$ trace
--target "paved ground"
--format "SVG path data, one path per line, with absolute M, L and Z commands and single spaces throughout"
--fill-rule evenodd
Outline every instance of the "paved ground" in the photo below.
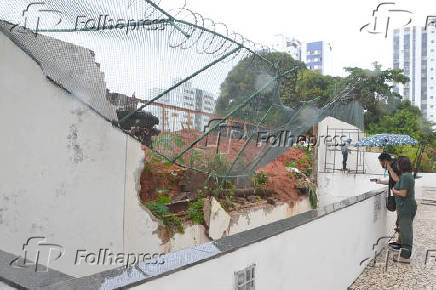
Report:
M 385 269 L 386 265 L 385 261 L 386 255 L 386 250 L 384 250 L 377 256 L 375 265 L 368 265 L 364 271 L 350 287 L 349 289 L 357 290 L 378 289 L 396 289 L 407 290 L 436 289 L 436 188 L 428 188 L 422 198 L 424 199 L 418 201 L 418 208 L 417 215 L 414 221 L 414 248 L 412 256 L 412 261 L 410 265 L 393 262 L 392 258 L 388 260 L 386 271 Z

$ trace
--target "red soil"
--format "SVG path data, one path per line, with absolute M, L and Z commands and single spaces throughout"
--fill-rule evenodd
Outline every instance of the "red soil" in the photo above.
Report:
M 169 190 L 169 195 L 173 197 L 181 193 L 182 190 L 193 190 L 184 188 L 184 175 L 188 176 L 192 180 L 193 175 L 199 175 L 194 172 L 175 165 L 166 166 L 163 162 L 153 162 L 149 168 L 143 171 L 141 178 L 141 200 L 148 202 L 156 199 L 159 194 L 156 190 L 165 189 Z M 272 190 L 275 198 L 281 201 L 290 203 L 303 199 L 298 194 L 295 186 L 296 180 L 294 176 L 289 176 L 289 171 L 285 166 L 287 162 L 297 161 L 299 170 L 303 170 L 307 165 L 300 166 L 299 161 L 306 155 L 303 150 L 295 148 L 291 148 L 264 167 L 259 169 L 258 172 L 263 171 L 267 174 L 269 181 L 266 189 Z M 229 139 L 221 136 L 219 152 L 228 152 L 227 156 L 231 161 L 236 157 L 239 151 L 245 144 L 245 139 L 238 140 L 232 139 L 230 145 L 230 150 L 228 151 Z M 206 143 L 205 138 L 194 147 L 197 148 L 202 148 L 208 156 L 213 156 L 216 152 L 216 147 L 210 146 L 217 143 L 215 136 L 208 136 L 208 147 L 204 147 Z M 202 133 L 195 131 L 182 130 L 177 133 L 186 144 L 192 144 Z M 242 155 L 245 160 L 251 160 L 262 148 L 255 145 L 256 140 L 252 140 L 245 149 Z M 181 151 L 181 147 L 177 152 L 162 152 L 163 154 L 175 156 Z M 182 156 L 187 164 L 191 151 L 189 151 Z M 199 181 L 205 180 L 205 176 L 196 176 Z M 145 151 L 149 150 L 144 147 Z
M 296 178 L 289 174 L 289 170 L 285 166 L 287 162 L 295 161 L 299 164 L 298 162 L 305 156 L 305 152 L 303 150 L 295 148 L 291 148 L 287 151 L 268 164 L 264 167 L 259 169 L 258 172 L 262 171 L 266 173 L 268 177 L 269 181 L 267 187 L 275 193 L 275 197 L 281 201 L 290 203 L 303 199 L 298 194 L 297 190 L 295 186 L 296 182 Z M 307 166 L 302 166 L 298 165 L 299 170 L 305 169 Z

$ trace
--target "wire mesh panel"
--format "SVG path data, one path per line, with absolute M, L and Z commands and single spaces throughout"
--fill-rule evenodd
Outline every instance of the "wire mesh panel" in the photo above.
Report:
M 320 109 L 307 103 L 294 109 L 282 105 L 280 83 L 296 73 L 297 67 L 286 70 L 278 63 L 269 58 L 265 48 L 249 41 L 236 33 L 230 32 L 225 24 L 215 22 L 185 8 L 173 9 L 163 9 L 165 2 L 160 3 L 149 1 L 112 1 L 106 2 L 61 0 L 30 3 L 21 0 L 10 3 L 1 2 L 0 7 L 0 30 L 37 61 L 46 76 L 78 98 L 102 116 L 133 136 L 162 157 L 181 166 L 223 177 L 249 176 L 257 169 L 267 164 L 294 144 L 298 135 L 304 133 L 325 116 L 333 114 L 363 125 L 363 115 L 356 106 L 350 111 L 350 88 L 342 93 L 332 102 Z

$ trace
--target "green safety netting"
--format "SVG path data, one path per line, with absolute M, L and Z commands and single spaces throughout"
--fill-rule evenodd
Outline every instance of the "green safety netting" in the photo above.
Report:
M 273 63 L 265 57 L 266 48 L 247 40 L 238 33 L 230 32 L 225 24 L 214 22 L 184 7 L 176 9 L 149 0 L 100 2 L 87 0 L 82 1 L 58 0 L 30 3 L 22 0 L 0 4 L 0 30 L 37 62 L 47 77 L 107 120 L 138 139 L 162 157 L 179 165 L 198 171 L 223 177 L 250 176 L 254 171 L 270 162 L 289 148 L 300 134 L 307 132 L 312 126 L 327 116 L 332 116 L 363 129 L 363 108 L 352 97 L 352 88 L 348 88 L 322 108 L 313 107 L 310 102 L 291 108 L 283 105 L 280 98 L 280 84 L 282 80 L 295 73 L 295 69 L 283 70 L 279 64 Z M 292 141 L 282 139 L 284 133 L 290 136 Z

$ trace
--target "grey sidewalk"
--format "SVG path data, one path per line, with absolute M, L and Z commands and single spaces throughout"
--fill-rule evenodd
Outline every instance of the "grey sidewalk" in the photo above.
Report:
M 358 278 L 349 288 L 354 290 L 381 289 L 399 289 L 403 290 L 416 289 L 436 289 L 436 202 L 431 202 L 436 200 L 436 188 L 427 188 L 425 196 L 425 200 L 418 200 L 418 211 L 414 223 L 414 251 L 412 255 L 412 261 L 410 265 L 393 262 L 392 257 L 388 261 L 387 270 L 385 271 L 385 265 L 386 250 L 384 250 L 377 256 L 375 266 L 368 265 L 364 271 Z

